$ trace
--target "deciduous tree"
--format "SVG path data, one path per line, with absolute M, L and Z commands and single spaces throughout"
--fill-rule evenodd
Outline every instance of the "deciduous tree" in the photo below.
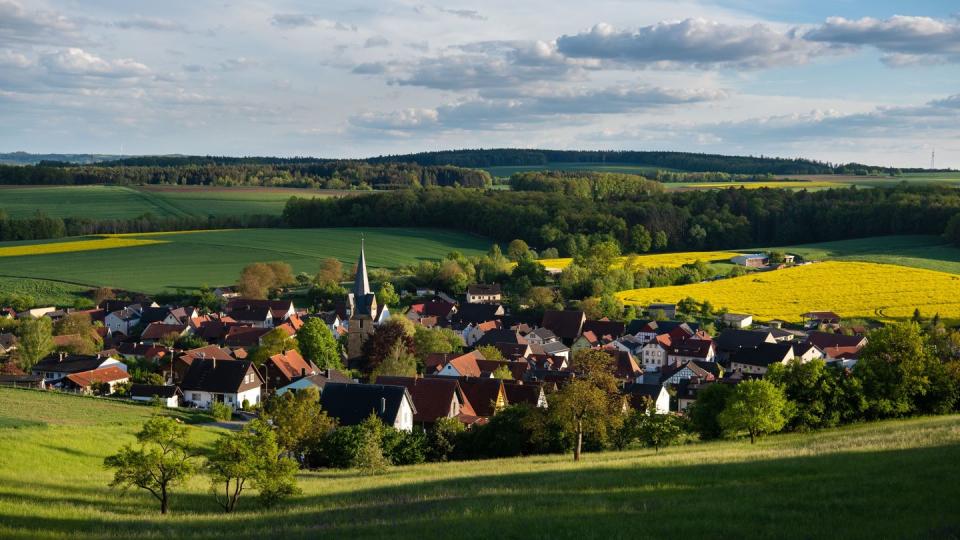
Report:
M 749 433 L 751 444 L 755 443 L 756 438 L 764 434 L 780 431 L 786 424 L 788 403 L 782 389 L 766 380 L 753 380 L 739 383 L 727 402 L 726 406 L 719 416 L 719 422 L 725 431 L 733 433 L 744 431 Z

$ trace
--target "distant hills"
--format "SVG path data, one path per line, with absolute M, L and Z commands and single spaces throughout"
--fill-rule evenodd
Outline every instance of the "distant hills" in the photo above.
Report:
M 933 172 L 927 169 L 899 169 L 854 163 L 836 164 L 801 158 L 784 158 L 761 156 L 737 156 L 684 152 L 660 151 L 594 151 L 501 148 L 497 149 L 466 149 L 379 156 L 356 160 L 345 160 L 304 157 L 287 158 L 264 156 L 229 157 L 220 156 L 157 155 L 135 156 L 100 154 L 34 154 L 23 152 L 0 153 L 0 164 L 15 165 L 98 164 L 104 166 L 140 166 L 165 167 L 189 165 L 292 164 L 327 163 L 338 161 L 356 161 L 374 164 L 397 163 L 411 163 L 423 166 L 454 166 L 468 168 L 479 168 L 503 166 L 540 166 L 548 168 L 550 163 L 595 163 L 633 165 L 693 172 L 719 172 L 737 174 L 892 174 L 903 172 Z

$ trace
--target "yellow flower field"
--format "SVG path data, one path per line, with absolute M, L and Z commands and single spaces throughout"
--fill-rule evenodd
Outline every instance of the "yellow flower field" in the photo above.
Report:
M 727 262 L 733 257 L 740 255 L 740 253 L 723 251 L 710 251 L 708 252 L 687 252 L 640 255 L 635 256 L 636 263 L 648 267 L 678 267 L 698 261 L 712 262 L 719 261 Z M 572 262 L 572 258 L 557 258 L 555 259 L 541 259 L 537 261 L 548 269 L 564 269 Z M 618 266 L 623 264 L 627 257 L 620 257 L 617 262 Z
M 67 242 L 58 242 L 18 246 L 0 247 L 0 257 L 8 257 L 30 255 L 40 255 L 83 251 L 87 251 L 134 247 L 154 244 L 167 243 L 166 241 L 113 237 L 104 237 L 96 239 Z
M 732 188 L 758 189 L 762 188 L 781 189 L 813 189 L 839 187 L 844 185 L 836 182 L 822 181 L 773 181 L 761 182 L 757 182 L 725 182 L 703 183 L 691 183 L 687 186 L 680 184 L 673 185 L 672 189 L 717 189 Z
M 942 317 L 953 319 L 960 318 L 960 276 L 942 272 L 876 263 L 830 261 L 705 283 L 624 291 L 617 294 L 625 303 L 643 305 L 655 302 L 676 302 L 687 297 L 710 302 L 716 307 L 722 307 L 734 312 L 752 314 L 759 320 L 782 319 L 788 321 L 800 321 L 802 313 L 810 311 L 833 311 L 847 318 L 864 317 L 886 319 L 910 317 L 917 307 L 928 317 L 938 312 Z

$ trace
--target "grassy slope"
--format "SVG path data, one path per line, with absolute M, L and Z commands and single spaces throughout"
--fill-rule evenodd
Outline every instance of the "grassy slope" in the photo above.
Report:
M 960 249 L 937 236 L 899 236 L 877 237 L 792 246 L 781 248 L 787 251 L 801 255 L 808 260 L 826 259 L 841 260 L 854 260 L 883 263 L 948 272 L 960 275 Z
M 0 480 L 0 538 L 84 537 L 89 538 L 167 537 L 190 538 L 322 537 L 465 538 L 546 538 L 727 537 L 807 538 L 954 537 L 960 532 L 960 467 L 960 415 L 861 425 L 818 433 L 769 437 L 753 446 L 741 441 L 689 445 L 660 451 L 638 450 L 586 455 L 582 464 L 573 464 L 568 456 L 549 456 L 394 468 L 383 476 L 363 477 L 349 471 L 308 472 L 299 476 L 303 494 L 273 511 L 254 511 L 252 493 L 242 500 L 238 514 L 220 514 L 202 479 L 196 478 L 173 494 L 173 516 L 160 517 L 150 496 L 140 492 L 120 493 L 105 487 L 111 475 L 102 468 L 102 458 L 131 440 L 148 410 L 76 397 L 0 389 Z M 197 426 L 191 433 L 198 445 L 208 444 L 218 430 Z
M 193 187 L 165 186 L 162 190 L 154 187 L 92 186 L 60 186 L 56 187 L 0 187 L 0 207 L 12 217 L 29 217 L 39 210 L 51 216 L 64 217 L 85 217 L 97 219 L 121 219 L 137 217 L 148 212 L 158 216 L 173 217 L 219 215 L 280 214 L 286 202 L 291 196 L 312 197 L 329 196 L 329 191 L 285 188 L 267 189 L 232 188 L 226 189 L 208 189 Z
M 178 287 L 216 286 L 235 282 L 242 267 L 251 262 L 282 261 L 290 263 L 296 272 L 316 273 L 320 259 L 331 257 L 340 259 L 348 270 L 355 263 L 362 233 L 366 238 L 368 264 L 373 267 L 393 267 L 441 257 L 455 249 L 470 255 L 479 254 L 489 247 L 490 241 L 485 238 L 451 231 L 395 228 L 371 229 L 344 228 L 340 229 L 253 229 L 226 231 L 213 231 L 185 234 L 157 234 L 143 237 L 152 240 L 166 240 L 170 243 L 118 249 L 0 258 L 0 276 L 26 277 L 114 287 L 149 292 Z

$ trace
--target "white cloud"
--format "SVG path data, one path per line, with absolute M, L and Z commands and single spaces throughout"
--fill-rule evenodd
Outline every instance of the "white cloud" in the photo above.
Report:
M 855 46 L 872 46 L 886 53 L 882 60 L 888 65 L 897 66 L 916 64 L 932 64 L 948 62 L 960 62 L 960 20 L 945 21 L 927 17 L 905 16 L 895 16 L 888 19 L 882 20 L 867 17 L 855 20 L 838 17 L 828 18 L 824 24 L 808 32 L 803 36 L 807 40 Z
M 344 31 L 358 31 L 356 26 L 338 21 L 327 19 L 319 15 L 302 13 L 279 13 L 274 15 L 270 20 L 271 24 L 278 27 L 288 28 L 292 29 L 297 28 L 316 27 Z
M 816 56 L 825 54 L 836 47 L 829 44 L 812 43 L 803 39 L 796 28 L 781 32 L 767 24 L 739 25 L 725 24 L 701 18 L 691 18 L 681 21 L 662 22 L 632 30 L 622 30 L 605 23 L 595 25 L 589 31 L 571 35 L 563 35 L 556 40 L 559 52 L 569 57 L 598 59 L 636 67 L 680 68 L 685 67 L 707 68 L 722 67 L 748 69 L 804 63 Z
M 67 17 L 55 12 L 43 10 L 29 10 L 16 0 L 0 0 L 0 44 L 7 44 L 21 46 L 28 43 L 46 44 L 51 43 L 59 43 L 68 37 L 75 37 L 74 33 L 77 29 L 77 25 Z
M 41 62 L 51 73 L 64 75 L 75 76 L 125 78 L 142 76 L 150 73 L 149 68 L 143 64 L 131 59 L 126 58 L 111 60 L 107 60 L 79 48 L 68 48 L 51 53 L 46 54 L 41 57 Z

